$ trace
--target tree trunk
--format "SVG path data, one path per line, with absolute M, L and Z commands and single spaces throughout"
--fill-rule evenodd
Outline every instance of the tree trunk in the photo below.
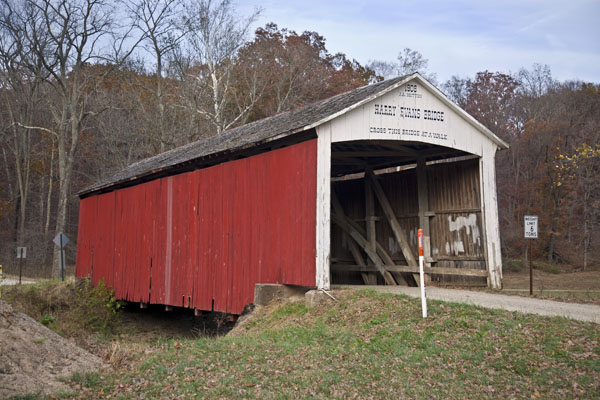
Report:
M 57 211 L 57 216 L 55 228 L 55 235 L 65 231 L 68 208 L 73 163 L 78 141 L 79 126 L 81 119 L 80 115 L 77 111 L 79 96 L 78 98 L 76 86 L 73 86 L 71 98 L 74 99 L 67 105 L 70 116 L 70 127 L 62 131 L 58 138 L 59 195 Z M 60 252 L 58 246 L 55 246 L 52 273 L 53 277 L 58 277 L 61 275 Z M 68 135 L 71 140 L 69 151 L 66 148 L 66 139 Z
M 48 180 L 48 188 L 46 202 L 46 215 L 44 227 L 44 249 L 43 253 L 44 261 L 45 265 L 49 259 L 48 248 L 51 242 L 51 238 L 49 237 L 49 233 L 51 218 L 52 199 L 53 183 L 54 158 L 55 154 L 54 149 L 54 143 L 52 143 L 51 150 L 51 158 L 49 175 Z
M 589 229 L 588 224 L 588 201 L 589 193 L 586 191 L 584 191 L 583 202 L 583 215 L 584 219 L 583 240 L 583 268 L 584 272 L 587 268 L 588 262 L 588 250 L 590 239 Z
M 555 193 L 553 197 L 553 213 L 551 223 L 551 228 L 549 244 L 548 258 L 548 262 L 553 262 L 554 260 L 555 245 L 556 237 L 556 233 L 558 228 L 559 212 L 560 201 L 559 194 L 559 189 L 557 188 Z

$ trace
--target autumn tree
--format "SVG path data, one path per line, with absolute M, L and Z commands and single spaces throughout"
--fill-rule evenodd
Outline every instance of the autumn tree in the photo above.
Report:
M 540 216 L 540 240 L 536 241 L 538 254 L 544 254 L 547 260 L 576 263 L 587 268 L 592 258 L 590 250 L 599 239 L 593 228 L 598 217 L 599 194 L 596 179 L 598 169 L 597 149 L 592 145 L 600 141 L 597 117 L 599 112 L 598 87 L 580 82 L 555 82 L 547 66 L 535 64 L 529 69 L 522 69 L 514 75 L 484 71 L 476 75 L 474 79 L 454 77 L 443 85 L 446 94 L 477 119 L 509 143 L 510 148 L 497 154 L 498 199 L 503 252 L 507 257 L 515 257 L 528 251 L 522 240 L 523 215 L 536 214 Z
M 376 78 L 373 71 L 340 53 L 333 55 L 328 52 L 324 37 L 315 32 L 306 31 L 300 34 L 278 26 L 272 22 L 265 26 L 257 29 L 254 40 L 243 47 L 236 58 L 235 76 L 238 83 L 237 90 L 243 93 L 255 93 L 255 105 L 247 119 L 252 120 L 258 119 L 301 106 L 365 85 Z

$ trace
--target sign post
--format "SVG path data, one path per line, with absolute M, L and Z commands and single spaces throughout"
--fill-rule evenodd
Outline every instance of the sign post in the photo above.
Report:
M 524 235 L 525 239 L 529 239 L 529 258 L 530 280 L 530 295 L 533 295 L 533 273 L 532 260 L 533 256 L 532 251 L 532 240 L 538 238 L 538 216 L 529 216 L 525 215 L 524 218 Z
M 427 308 L 425 288 L 424 273 L 424 262 L 423 239 L 423 230 L 418 228 L 418 238 L 419 264 L 420 282 L 420 286 L 422 309 L 422 317 L 427 319 Z
M 23 259 L 27 258 L 26 257 L 26 252 L 27 248 L 25 247 L 17 247 L 17 259 L 19 259 L 19 284 L 23 283 L 22 282 L 22 265 Z
M 57 234 L 53 241 L 55 245 L 59 246 L 60 251 L 61 273 L 61 278 L 63 282 L 64 280 L 65 268 L 65 264 L 64 247 L 69 241 L 68 237 L 61 232 Z

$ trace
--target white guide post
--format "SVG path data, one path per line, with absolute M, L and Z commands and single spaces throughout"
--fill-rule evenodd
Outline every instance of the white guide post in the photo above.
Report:
M 498 217 L 497 194 L 496 190 L 495 157 L 496 148 L 490 145 L 484 153 L 480 160 L 480 177 L 483 226 L 485 233 L 484 237 L 486 242 L 485 248 L 488 273 L 488 286 L 494 289 L 502 289 L 502 263 Z
M 316 285 L 318 289 L 330 290 L 330 253 L 331 193 L 331 127 L 329 122 L 317 128 L 317 171 L 316 232 Z
M 423 238 L 423 229 L 418 229 L 419 264 L 420 282 L 420 286 L 422 309 L 422 317 L 427 319 L 427 306 L 425 289 L 424 270 L 424 261 Z

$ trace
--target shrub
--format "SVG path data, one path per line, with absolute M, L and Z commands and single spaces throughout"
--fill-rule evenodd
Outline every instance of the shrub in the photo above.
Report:
M 504 261 L 503 266 L 506 272 L 518 273 L 519 272 L 523 271 L 525 267 L 523 260 L 519 259 L 508 259 Z
M 88 279 L 86 280 L 84 286 L 76 290 L 77 314 L 78 319 L 82 322 L 85 327 L 94 331 L 100 331 L 105 332 L 112 329 L 118 320 L 120 312 L 122 308 L 122 303 L 115 299 L 113 290 L 105 285 L 103 281 L 99 282 L 96 287 L 92 287 Z

